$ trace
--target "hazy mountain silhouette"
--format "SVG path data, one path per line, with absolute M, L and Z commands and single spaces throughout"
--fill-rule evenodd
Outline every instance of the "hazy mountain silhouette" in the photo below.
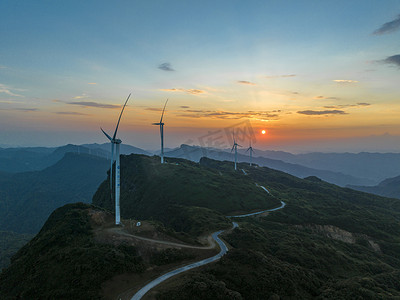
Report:
M 373 184 L 373 181 L 365 178 L 359 178 L 349 175 L 343 173 L 320 169 L 314 169 L 301 165 L 285 162 L 280 160 L 257 156 L 259 154 L 254 154 L 253 163 L 282 171 L 301 178 L 312 176 L 316 176 L 328 182 L 336 184 L 340 186 L 345 186 L 349 184 L 360 185 L 364 185 Z M 170 157 L 183 158 L 198 162 L 202 156 L 223 161 L 234 161 L 234 154 L 226 151 L 210 148 L 203 148 L 196 146 L 182 145 L 177 149 L 165 153 L 165 157 Z M 249 158 L 248 155 L 238 154 L 238 162 L 248 162 Z M 287 157 L 293 156 L 291 154 L 286 154 L 283 152 L 279 152 L 279 155 Z
M 348 187 L 356 190 L 374 194 L 382 196 L 396 198 L 400 199 L 400 176 L 396 176 L 396 177 L 386 179 L 379 183 L 378 185 L 374 186 L 363 186 L 349 185 Z
M 27 172 L 14 174 L 8 174 L 0 177 L 0 226 L 1 230 L 12 231 L 20 233 L 36 233 L 41 227 L 47 218 L 53 210 L 68 203 L 79 202 L 83 202 L 90 203 L 92 196 L 97 189 L 100 183 L 106 178 L 109 167 L 109 161 L 103 158 L 85 154 L 67 153 L 62 159 L 52 166 L 40 171 Z
M 63 146 L 51 148 L 41 147 L 12 148 L 0 149 L 0 172 L 14 173 L 30 171 L 39 171 L 51 166 L 61 159 L 66 153 L 71 152 L 81 154 L 88 154 L 105 158 L 109 158 L 111 153 L 110 143 L 105 143 L 103 144 L 94 144 L 76 145 L 70 144 Z M 150 153 L 142 149 L 128 145 L 121 144 L 120 150 L 121 154 L 142 154 L 151 155 Z

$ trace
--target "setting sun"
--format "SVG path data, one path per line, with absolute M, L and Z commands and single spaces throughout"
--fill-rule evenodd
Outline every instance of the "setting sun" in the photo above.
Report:
M 261 132 L 263 135 L 266 134 L 266 130 L 262 130 Z

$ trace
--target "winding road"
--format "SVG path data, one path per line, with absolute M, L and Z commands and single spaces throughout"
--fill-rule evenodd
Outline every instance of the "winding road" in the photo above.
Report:
M 218 260 L 224 255 L 228 252 L 228 248 L 226 244 L 218 236 L 226 230 L 220 230 L 212 234 L 212 237 L 218 244 L 221 250 L 218 254 L 214 256 L 182 267 L 174 270 L 162 275 L 150 282 L 138 291 L 130 300 L 139 300 L 150 290 L 162 282 L 176 275 L 197 267 L 203 266 L 210 263 Z M 226 216 L 229 218 L 238 218 L 252 216 L 260 214 L 267 212 L 276 211 L 285 207 L 286 203 L 281 200 L 281 206 L 276 208 L 270 209 L 248 214 L 232 216 Z M 232 222 L 233 226 L 232 229 L 233 229 L 239 226 L 236 222 Z M 261 186 L 265 191 L 269 192 L 266 188 Z
M 149 283 L 138 291 L 130 300 L 140 300 L 148 291 L 162 282 L 176 275 L 189 270 L 197 267 L 202 266 L 215 261 L 219 259 L 229 251 L 226 245 L 218 236 L 225 230 L 220 230 L 212 234 L 212 238 L 217 242 L 221 250 L 218 254 L 214 256 L 185 266 L 174 270 L 162 275 Z M 238 224 L 234 221 L 232 229 L 238 227 Z

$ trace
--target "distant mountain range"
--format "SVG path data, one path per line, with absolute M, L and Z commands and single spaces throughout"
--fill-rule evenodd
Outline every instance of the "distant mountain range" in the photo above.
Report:
M 316 176 L 325 181 L 336 184 L 340 186 L 345 186 L 349 184 L 358 185 L 365 185 L 374 184 L 374 181 L 364 178 L 360 178 L 342 173 L 328 170 L 310 168 L 302 165 L 287 162 L 280 160 L 268 158 L 260 156 L 253 156 L 253 163 L 285 172 L 298 177 L 303 178 L 310 176 Z M 167 157 L 183 158 L 198 162 L 202 157 L 206 157 L 222 161 L 234 161 L 234 154 L 230 152 L 217 149 L 207 148 L 203 148 L 196 146 L 182 145 L 180 147 L 165 153 L 166 158 Z M 249 162 L 249 156 L 242 154 L 238 154 L 238 162 Z M 282 152 L 278 152 L 273 156 L 286 157 L 294 156 L 293 154 Z M 263 154 L 266 155 L 268 152 Z
M 396 198 L 400 199 L 400 176 L 397 176 L 393 178 L 389 178 L 384 180 L 377 185 L 375 186 L 363 186 L 349 185 L 348 187 L 356 190 L 374 194 L 387 197 Z
M 310 176 L 316 176 L 326 181 L 342 186 L 352 185 L 361 186 L 374 186 L 385 179 L 400 176 L 400 153 L 321 153 L 294 154 L 287 152 L 255 149 L 253 156 L 253 162 L 261 166 L 266 166 L 277 169 L 302 178 Z M 110 157 L 110 143 L 98 144 L 92 144 L 74 145 L 70 144 L 55 148 L 36 147 L 18 148 L 0 148 L 0 172 L 12 173 L 41 170 L 52 165 L 62 158 L 66 152 L 84 153 L 107 158 Z M 227 149 L 204 148 L 197 146 L 182 145 L 174 149 L 164 148 L 166 157 L 184 158 L 198 162 L 204 156 L 219 160 L 233 161 L 233 154 Z M 159 155 L 159 151 L 147 151 L 137 147 L 121 144 L 121 154 L 130 154 Z M 249 162 L 249 156 L 244 148 L 238 150 L 238 161 L 243 162 Z
M 109 167 L 109 161 L 104 158 L 98 157 L 92 155 L 72 153 L 66 153 L 63 158 L 53 165 L 43 170 L 39 171 L 25 172 L 13 174 L 7 173 L 0 177 L 0 230 L 11 231 L 19 233 L 37 233 L 47 218 L 53 210 L 68 203 L 79 202 L 90 203 L 93 195 L 101 182 L 106 178 Z
M 104 144 L 95 144 L 75 145 L 69 144 L 64 146 L 51 148 L 41 147 L 13 148 L 0 149 L 0 172 L 15 173 L 21 172 L 42 170 L 56 163 L 67 153 L 71 152 L 81 154 L 88 154 L 105 158 L 109 158 L 111 153 L 109 142 Z M 151 153 L 139 148 L 128 145 L 122 144 L 120 150 L 121 154 L 140 154 L 151 155 Z

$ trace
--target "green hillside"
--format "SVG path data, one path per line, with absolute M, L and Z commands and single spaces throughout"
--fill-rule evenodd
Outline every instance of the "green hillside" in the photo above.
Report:
M 0 274 L 0 291 L 1 299 L 99 299 L 102 282 L 121 272 L 143 272 L 144 266 L 142 259 L 134 247 L 122 244 L 116 245 L 95 242 L 91 215 L 99 210 L 86 204 L 78 203 L 67 205 L 53 212 L 38 235 L 20 250 L 12 259 L 12 264 Z
M 181 232 L 192 237 L 212 230 L 230 227 L 231 220 L 223 216 L 228 214 L 277 207 L 283 200 L 287 205 L 281 210 L 272 212 L 267 215 L 236 219 L 240 226 L 222 237 L 232 246 L 228 253 L 218 262 L 185 273 L 153 289 L 150 296 L 156 299 L 390 299 L 400 299 L 400 201 L 343 188 L 322 181 L 315 177 L 300 179 L 276 170 L 239 164 L 247 174 L 233 170 L 232 162 L 221 162 L 203 158 L 199 164 L 179 159 L 170 159 L 168 164 L 160 165 L 158 157 L 132 155 L 122 156 L 121 209 L 124 223 L 129 224 L 128 218 L 155 220 L 164 236 L 169 233 L 174 237 Z M 56 210 L 36 237 L 19 251 L 12 259 L 12 264 L 0 274 L 0 293 L 6 299 L 94 299 L 98 298 L 113 299 L 130 288 L 132 293 L 150 279 L 172 268 L 171 262 L 181 265 L 185 260 L 201 254 L 185 250 L 159 250 L 153 243 L 147 246 L 134 240 L 126 243 L 119 237 L 98 239 L 98 235 L 104 226 L 95 222 L 106 218 L 111 225 L 113 217 L 103 209 L 85 204 L 71 204 Z M 92 199 L 95 204 L 112 210 L 108 181 L 104 181 Z M 126 274 L 138 274 L 134 280 L 125 285 Z M 268 189 L 271 195 L 261 189 L 256 183 Z M 104 286 L 111 287 L 105 293 Z
M 249 299 L 400 299 L 400 201 L 376 196 L 341 188 L 312 177 L 302 180 L 284 173 L 266 168 L 250 168 L 243 164 L 248 176 L 268 188 L 270 192 L 288 204 L 284 209 L 272 213 L 264 218 L 249 217 L 244 220 L 237 220 L 240 226 L 225 238 L 234 248 L 218 263 L 187 273 L 173 282 L 158 288 L 157 299 Z M 206 160 L 208 166 L 221 170 L 226 167 L 226 163 Z
M 224 216 L 230 214 L 276 207 L 280 205 L 279 200 L 268 194 L 255 184 L 254 180 L 240 172 L 234 172 L 232 164 L 223 172 L 207 166 L 182 159 L 168 158 L 168 164 L 160 164 L 159 157 L 151 157 L 140 155 L 131 155 L 121 157 L 121 214 L 123 218 L 147 219 L 151 218 L 158 220 L 171 227 L 176 231 L 198 234 L 202 232 L 231 226 Z M 93 198 L 93 204 L 104 207 L 110 210 L 114 209 L 110 196 L 109 181 L 103 182 Z

